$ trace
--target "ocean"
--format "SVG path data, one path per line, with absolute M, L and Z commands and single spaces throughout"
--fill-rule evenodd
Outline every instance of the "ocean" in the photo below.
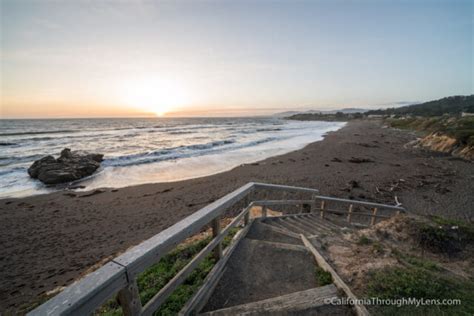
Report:
M 88 190 L 103 187 L 121 187 L 138 184 L 175 181 L 205 176 L 225 171 L 242 164 L 253 162 L 299 149 L 312 142 L 321 140 L 326 133 L 340 128 L 345 124 L 338 122 L 310 122 L 290 121 L 273 117 L 267 118 L 143 118 L 24 120 L 0 120 L 0 197 L 18 197 L 51 192 L 65 187 L 61 186 L 48 187 L 36 180 L 31 179 L 27 173 L 27 169 L 34 161 L 46 155 L 58 156 L 62 148 L 67 148 L 105 154 L 104 161 L 97 173 L 72 185 L 85 187 L 77 190 Z

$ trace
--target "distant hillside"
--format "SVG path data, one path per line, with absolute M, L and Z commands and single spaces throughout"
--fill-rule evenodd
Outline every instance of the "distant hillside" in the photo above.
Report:
M 440 116 L 446 114 L 456 115 L 464 112 L 474 113 L 474 94 L 469 96 L 453 96 L 423 103 L 395 108 L 372 110 L 365 113 L 368 115 L 393 115 L 391 114 L 400 115 L 427 116 Z
M 317 114 L 335 114 L 338 112 L 346 114 L 355 113 L 363 113 L 368 111 L 367 109 L 355 108 L 342 108 L 344 109 L 332 110 L 319 110 L 297 111 L 292 111 L 282 112 L 274 114 L 274 116 L 281 117 L 288 117 L 296 115 Z

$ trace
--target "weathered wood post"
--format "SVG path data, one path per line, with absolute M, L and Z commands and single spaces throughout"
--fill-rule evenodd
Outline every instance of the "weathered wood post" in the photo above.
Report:
M 375 225 L 376 221 L 376 217 L 378 210 L 377 208 L 373 208 L 373 211 L 371 221 L 371 226 Z
M 264 205 L 262 207 L 262 218 L 266 218 L 267 216 L 267 207 L 268 206 Z
M 219 214 L 212 222 L 212 234 L 213 238 L 214 238 L 220 234 L 221 230 L 220 223 L 221 217 Z M 221 242 L 217 244 L 213 251 L 213 255 L 216 261 L 217 261 L 221 258 L 223 254 L 222 248 L 222 244 Z
M 312 203 L 309 206 L 309 213 L 312 213 L 313 212 L 313 208 L 317 207 L 316 206 L 316 195 L 314 194 L 312 194 L 311 201 L 312 199 Z
M 354 204 L 350 204 L 348 212 L 347 221 L 347 222 L 351 223 L 352 219 L 353 205 Z
M 249 224 L 250 220 L 250 210 L 245 214 L 244 219 L 244 225 L 247 226 Z M 244 199 L 244 209 L 246 209 L 248 207 L 249 203 L 249 196 L 247 195 Z
M 122 308 L 123 315 L 128 316 L 132 316 L 141 315 L 142 307 L 138 289 L 136 279 L 133 279 L 129 284 L 129 285 L 118 292 L 117 299 Z
M 321 202 L 320 217 L 322 219 L 324 219 L 325 201 L 323 201 Z

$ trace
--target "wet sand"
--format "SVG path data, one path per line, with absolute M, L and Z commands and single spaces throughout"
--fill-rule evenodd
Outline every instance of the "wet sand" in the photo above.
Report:
M 25 198 L 0 200 L 0 311 L 16 311 L 20 305 L 32 302 L 48 291 L 69 284 L 99 262 L 103 262 L 130 247 L 154 235 L 211 202 L 250 181 L 302 186 L 318 188 L 321 194 L 394 204 L 395 195 L 411 213 L 434 214 L 473 221 L 474 217 L 474 164 L 445 155 L 403 146 L 415 138 L 414 133 L 384 128 L 377 122 L 353 121 L 340 130 L 329 134 L 323 141 L 313 143 L 300 150 L 252 164 L 239 166 L 230 171 L 207 177 L 171 183 L 149 184 L 117 189 L 108 189 L 78 193 L 67 191 Z

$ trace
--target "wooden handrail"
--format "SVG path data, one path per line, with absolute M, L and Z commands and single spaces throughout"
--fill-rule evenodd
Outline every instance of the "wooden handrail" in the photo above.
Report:
M 182 282 L 204 257 L 220 244 L 231 228 L 236 226 L 240 221 L 244 220 L 245 232 L 249 230 L 249 215 L 251 207 L 257 205 L 261 206 L 307 204 L 314 205 L 316 200 L 341 202 L 395 210 L 405 212 L 403 207 L 367 202 L 334 198 L 317 195 L 318 190 L 307 188 L 251 182 L 241 187 L 208 205 L 147 240 L 132 248 L 82 279 L 72 284 L 60 293 L 29 313 L 28 315 L 83 315 L 92 313 L 102 304 L 116 293 L 120 292 L 120 300 L 125 312 L 132 315 L 151 314 L 173 291 Z M 140 302 L 136 285 L 136 276 L 155 263 L 162 257 L 187 238 L 199 232 L 204 226 L 214 221 L 214 237 L 209 244 L 142 308 Z M 311 200 L 281 200 L 249 201 L 249 194 L 255 190 L 262 190 L 308 193 L 312 195 Z M 247 207 L 223 230 L 219 232 L 216 226 L 217 220 L 226 210 L 244 199 Z M 235 245 L 228 251 L 224 251 L 222 259 L 218 260 L 216 267 L 222 269 Z M 353 215 L 365 215 L 354 211 Z M 373 217 L 383 217 L 373 213 Z
M 175 276 L 152 298 L 151 298 L 143 308 L 143 315 L 152 315 L 158 308 L 172 293 L 192 272 L 205 257 L 215 248 L 220 245 L 223 240 L 228 234 L 232 228 L 236 227 L 240 221 L 244 218 L 245 214 L 249 212 L 251 206 L 246 208 L 236 217 L 232 221 L 224 230 L 213 239 Z
M 217 217 L 221 215 L 228 209 L 243 199 L 247 198 L 252 191 L 261 189 L 297 192 L 314 194 L 319 193 L 316 189 L 250 182 L 210 204 L 147 240 L 132 248 L 95 271 L 87 275 L 80 280 L 75 282 L 54 297 L 32 311 L 27 315 L 83 315 L 91 313 L 108 299 L 120 291 L 126 291 L 135 284 L 136 276 L 155 263 L 163 256 L 188 237 L 192 236 Z M 243 216 L 248 220 L 248 212 Z M 130 299 L 129 295 L 122 296 Z M 136 301 L 136 292 L 134 298 Z

